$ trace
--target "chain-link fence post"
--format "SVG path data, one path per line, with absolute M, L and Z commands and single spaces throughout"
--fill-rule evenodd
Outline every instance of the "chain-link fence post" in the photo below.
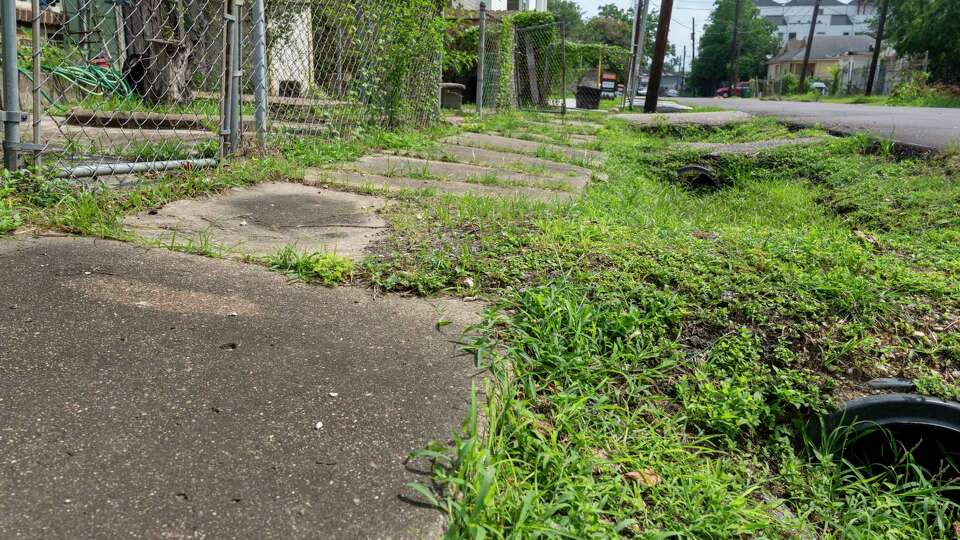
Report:
M 476 100 L 478 117 L 482 119 L 482 114 L 484 94 L 485 74 L 486 38 L 486 4 L 482 1 L 479 6 L 479 39 L 478 70 Z
M 236 153 L 239 146 L 241 123 L 240 111 L 242 75 L 241 66 L 241 7 L 244 0 L 234 0 L 232 10 L 233 16 L 235 20 L 232 37 L 231 67 L 230 118 L 230 153 Z
M 17 55 L 16 14 L 15 0 L 2 0 L 2 45 L 3 73 L 4 137 L 3 143 L 4 165 L 7 170 L 15 170 L 19 169 L 19 149 L 21 141 L 20 132 L 21 115 L 19 99 L 19 79 Z
M 264 0 L 253 0 L 252 12 L 253 58 L 252 75 L 254 88 L 255 110 L 255 125 L 258 143 L 262 148 L 265 144 L 265 140 L 267 116 L 267 74 Z
M 33 62 L 32 77 L 32 142 L 35 148 L 34 165 L 38 167 L 41 165 L 41 151 L 42 147 L 41 132 L 42 113 L 41 102 L 41 67 L 40 63 L 41 55 L 41 18 L 42 14 L 39 0 L 32 0 L 32 58 Z
M 560 24 L 561 42 L 561 93 L 560 97 L 561 101 L 561 116 L 565 116 L 567 111 L 566 92 L 566 74 L 567 70 L 566 55 L 566 36 L 565 23 L 561 22 Z

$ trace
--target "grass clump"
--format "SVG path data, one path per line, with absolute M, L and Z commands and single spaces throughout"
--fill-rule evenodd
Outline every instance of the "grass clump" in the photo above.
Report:
M 353 276 L 355 269 L 353 261 L 347 258 L 331 253 L 317 253 L 299 252 L 291 246 L 287 246 L 267 258 L 271 269 L 307 282 L 315 282 L 330 287 L 346 282 Z

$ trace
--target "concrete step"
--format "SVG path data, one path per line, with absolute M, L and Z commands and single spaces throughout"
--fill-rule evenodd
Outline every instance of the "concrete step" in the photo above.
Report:
M 447 180 L 494 185 L 518 186 L 566 190 L 578 190 L 583 188 L 589 180 L 585 178 L 561 176 L 542 176 L 516 172 L 500 168 L 485 167 L 476 165 L 428 160 L 391 155 L 366 156 L 347 166 L 358 172 L 386 176 L 395 176 L 431 180 Z
M 581 178 L 586 182 L 590 180 L 593 173 L 590 169 L 570 164 L 557 162 L 530 156 L 525 156 L 514 153 L 441 143 L 438 149 L 430 151 L 397 152 L 398 155 L 449 162 L 464 163 L 493 168 L 500 168 L 528 174 L 553 177 Z
M 602 164 L 606 158 L 604 153 L 597 151 L 552 144 L 506 137 L 498 135 L 475 133 L 464 133 L 442 140 L 446 143 L 493 150 L 504 152 L 542 157 L 552 155 L 562 156 L 566 159 L 572 160 L 581 164 L 598 165 Z
M 446 180 L 433 180 L 365 174 L 347 171 L 311 170 L 305 174 L 305 183 L 309 185 L 326 186 L 349 186 L 357 188 L 375 187 L 394 192 L 405 190 L 431 190 L 458 195 L 470 195 L 513 198 L 521 197 L 533 200 L 548 201 L 566 200 L 573 196 L 571 192 L 555 191 L 525 187 L 506 187 Z
M 653 114 L 619 114 L 612 117 L 640 127 L 656 127 L 661 125 L 684 126 L 722 127 L 722 126 L 750 120 L 752 115 L 739 111 L 723 111 L 719 112 L 683 113 Z

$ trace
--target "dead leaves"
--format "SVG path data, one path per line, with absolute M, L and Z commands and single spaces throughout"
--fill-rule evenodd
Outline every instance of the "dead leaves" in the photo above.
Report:
M 653 469 L 641 469 L 643 470 L 627 472 L 623 475 L 626 480 L 636 483 L 644 487 L 653 487 L 662 483 L 663 479 Z

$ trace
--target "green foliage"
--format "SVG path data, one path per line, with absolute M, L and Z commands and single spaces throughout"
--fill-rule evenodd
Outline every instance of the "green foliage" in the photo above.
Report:
M 346 282 L 354 273 L 354 264 L 352 260 L 330 253 L 317 253 L 299 252 L 291 246 L 286 246 L 273 255 L 269 256 L 268 261 L 272 270 L 287 274 L 303 281 L 317 282 L 330 287 Z
M 799 89 L 799 81 L 796 75 L 791 72 L 787 72 L 782 76 L 781 83 L 782 93 L 785 95 L 792 95 L 797 93 Z
M 567 62 L 573 69 L 602 65 L 603 71 L 617 73 L 619 80 L 626 80 L 630 54 L 630 50 L 617 46 L 608 45 L 603 43 L 581 43 L 568 41 L 566 44 Z M 578 73 L 576 75 L 583 75 Z
M 512 26 L 518 30 L 534 27 L 552 24 L 556 22 L 552 12 L 522 11 L 510 16 Z
M 736 0 L 717 0 L 716 7 L 712 13 L 699 42 L 699 50 L 692 65 L 689 81 L 690 86 L 695 89 L 698 95 L 713 95 L 716 89 L 729 81 L 731 70 L 732 55 L 731 42 Z M 739 33 L 741 46 L 740 67 L 739 71 L 741 80 L 763 77 L 767 70 L 767 56 L 775 54 L 778 46 L 772 23 L 761 18 L 758 9 L 752 0 L 745 0 L 742 4 Z
M 463 19 L 447 20 L 447 30 L 445 34 L 443 64 L 444 80 L 450 80 L 467 75 L 476 69 L 478 60 L 479 38 L 479 28 Z
M 953 0 L 890 0 L 890 10 L 885 31 L 888 43 L 901 55 L 913 55 L 919 57 L 929 54 L 929 68 L 934 80 L 943 83 L 960 84 L 960 3 Z
M 841 81 L 842 69 L 838 63 L 831 66 L 830 70 L 831 82 L 830 80 L 829 91 L 830 95 L 833 96 L 839 94 L 840 90 Z
M 514 98 L 514 83 L 515 57 L 514 53 L 515 41 L 514 22 L 513 17 L 505 17 L 501 23 L 499 39 L 497 50 L 498 57 L 497 61 L 499 76 L 497 84 L 496 107 L 498 111 L 509 111 L 515 107 Z
M 705 362 L 681 380 L 677 387 L 677 394 L 691 420 L 710 431 L 724 435 L 730 444 L 735 444 L 741 435 L 754 435 L 759 428 L 775 430 L 780 422 L 792 418 L 803 408 L 818 405 L 820 401 L 816 377 L 794 369 L 783 370 L 762 362 L 764 354 L 759 338 L 746 329 L 742 329 L 734 335 L 722 338 L 711 348 Z M 784 351 L 785 358 L 790 358 L 789 351 Z

